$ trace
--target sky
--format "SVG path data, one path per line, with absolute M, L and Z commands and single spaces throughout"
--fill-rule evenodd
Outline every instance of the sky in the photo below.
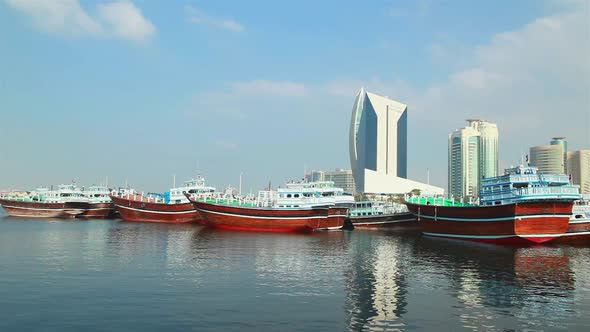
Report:
M 244 192 L 303 178 L 304 170 L 350 168 L 348 133 L 355 94 L 362 87 L 408 105 L 408 178 L 425 182 L 430 169 L 430 184 L 446 187 L 448 134 L 466 125 L 466 118 L 479 118 L 499 124 L 500 167 L 518 164 L 531 146 L 548 144 L 553 136 L 566 136 L 570 150 L 590 149 L 590 1 L 554 0 L 490 1 L 359 1 L 337 0 L 315 1 L 156 1 L 0 0 L 0 189 L 33 189 L 38 186 L 72 182 L 87 185 L 109 182 L 110 187 L 127 184 L 142 191 L 163 191 L 177 183 L 201 173 L 215 187 L 237 186 L 241 173 Z

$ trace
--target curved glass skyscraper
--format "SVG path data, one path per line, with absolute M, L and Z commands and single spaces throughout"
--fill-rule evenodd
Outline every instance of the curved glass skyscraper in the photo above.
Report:
M 351 121 L 349 141 L 351 166 L 355 182 L 357 192 L 370 193 L 402 193 L 417 189 L 425 190 L 436 193 L 442 193 L 443 189 L 407 180 L 407 106 L 397 101 L 368 92 L 362 88 L 357 95 L 354 103 Z

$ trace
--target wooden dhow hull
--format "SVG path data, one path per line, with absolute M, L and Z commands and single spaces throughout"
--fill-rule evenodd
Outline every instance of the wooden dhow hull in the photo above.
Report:
M 522 202 L 503 205 L 462 207 L 415 204 L 406 202 L 408 208 L 416 217 L 421 226 L 424 235 L 490 243 L 517 245 L 527 245 L 547 242 L 556 239 L 566 232 L 571 214 L 573 201 L 538 201 Z
M 191 203 L 170 204 L 150 202 L 147 198 L 140 195 L 130 195 L 122 197 L 111 196 L 113 203 L 121 218 L 126 221 L 139 222 L 179 223 L 200 223 L 202 220 L 199 214 Z
M 79 208 L 74 204 L 62 202 L 63 203 L 49 203 L 39 202 L 21 201 L 6 199 L 0 199 L 0 204 L 9 215 L 15 217 L 46 218 L 73 218 L 83 213 L 84 209 Z
M 346 215 L 347 208 L 328 208 L 324 207 L 318 208 L 287 209 L 267 208 L 255 208 L 239 206 L 231 206 L 199 202 L 191 200 L 192 203 L 202 217 L 205 224 L 212 227 L 223 229 L 246 231 L 287 232 L 309 232 L 317 230 L 342 228 Z
M 416 217 L 410 211 L 405 213 L 399 213 L 378 215 L 362 216 L 349 217 L 350 222 L 354 228 L 363 229 L 381 229 L 405 231 L 420 231 L 420 225 L 417 221 Z
M 553 243 L 561 244 L 584 245 L 590 245 L 590 219 L 577 220 L 573 219 L 574 220 L 570 220 L 567 231 L 558 238 L 551 242 Z
M 77 216 L 79 218 L 85 218 L 92 219 L 90 218 L 105 219 L 114 218 L 116 214 L 116 210 L 115 205 L 111 202 L 106 202 L 102 203 L 87 203 L 83 213 Z

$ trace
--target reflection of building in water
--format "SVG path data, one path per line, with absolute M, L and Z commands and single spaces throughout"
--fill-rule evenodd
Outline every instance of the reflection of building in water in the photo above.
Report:
M 352 248 L 353 255 L 350 272 L 347 278 L 347 296 L 345 308 L 349 315 L 348 320 L 348 326 L 350 330 L 375 329 L 381 329 L 386 330 L 395 325 L 403 325 L 400 319 L 405 312 L 407 304 L 406 300 L 407 284 L 406 278 L 401 269 L 400 259 L 404 256 L 401 252 L 401 245 L 397 237 L 377 237 L 372 234 L 365 234 L 357 237 L 356 248 Z

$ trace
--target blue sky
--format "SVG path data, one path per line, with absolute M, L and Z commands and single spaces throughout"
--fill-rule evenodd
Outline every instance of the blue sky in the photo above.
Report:
M 409 178 L 426 181 L 426 168 L 431 170 L 431 183 L 446 187 L 447 135 L 465 124 L 464 118 L 480 117 L 499 124 L 501 166 L 515 165 L 530 146 L 546 144 L 554 136 L 567 136 L 571 149 L 590 149 L 590 7 L 587 1 L 292 1 L 61 1 L 1 0 L 0 13 L 0 188 L 31 188 L 75 180 L 84 184 L 103 182 L 108 175 L 110 184 L 128 183 L 142 190 L 163 190 L 171 186 L 174 173 L 179 181 L 200 172 L 214 185 L 221 187 L 238 183 L 239 173 L 244 172 L 244 189 L 256 191 L 270 182 L 277 185 L 288 179 L 300 179 L 304 169 L 349 168 L 348 131 L 354 96 L 361 86 L 409 105 Z

